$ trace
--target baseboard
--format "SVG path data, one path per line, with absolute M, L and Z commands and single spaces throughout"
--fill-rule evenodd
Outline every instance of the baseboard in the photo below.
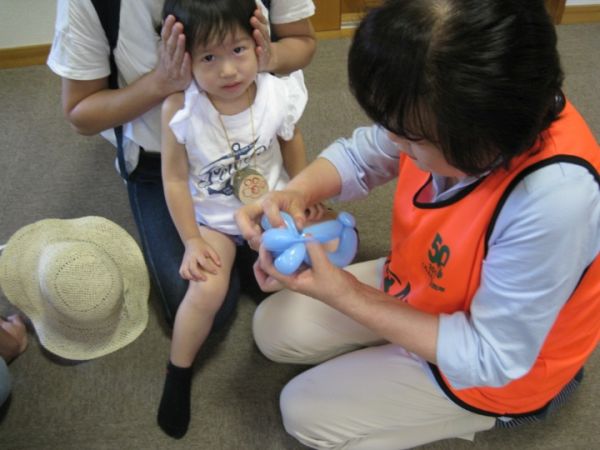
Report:
M 50 50 L 50 44 L 40 44 L 42 45 L 37 45 L 0 49 L 0 69 L 20 67 L 45 64 L 47 58 Z
M 45 64 L 47 58 L 50 50 L 50 44 L 37 45 L 0 49 L 0 69 L 20 67 Z M 600 22 L 600 4 L 595 5 L 567 6 L 566 7 L 560 24 L 596 23 Z M 352 36 L 356 25 L 360 20 L 361 14 L 353 13 L 342 15 L 342 28 L 338 30 L 317 32 L 316 34 L 318 39 L 332 39 L 348 37 Z
M 336 39 L 343 38 L 348 38 L 354 35 L 355 27 L 344 27 L 339 30 L 321 31 L 315 33 L 318 40 Z

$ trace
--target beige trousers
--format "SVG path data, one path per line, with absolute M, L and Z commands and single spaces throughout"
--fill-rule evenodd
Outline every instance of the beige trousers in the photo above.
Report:
M 334 309 L 314 299 L 285 290 L 272 295 L 259 306 L 254 317 L 253 331 L 257 345 L 268 358 L 279 362 L 317 365 L 291 380 L 282 391 L 280 401 L 284 425 L 288 433 L 309 447 L 323 449 L 366 449 L 371 450 L 404 449 L 442 439 L 457 437 L 472 440 L 475 432 L 491 429 L 495 422 L 494 418 L 475 414 L 460 408 L 447 398 L 431 378 L 423 360 L 396 345 L 386 343 L 368 329 Z M 383 259 L 353 265 L 347 269 L 364 283 L 376 287 L 380 286 Z

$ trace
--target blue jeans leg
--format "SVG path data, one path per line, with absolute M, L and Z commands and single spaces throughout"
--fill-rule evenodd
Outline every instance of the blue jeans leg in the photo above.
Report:
M 12 389 L 12 380 L 11 375 L 9 371 L 7 363 L 0 357 L 0 405 L 1 407 L 9 397 Z
M 158 296 L 164 310 L 167 323 L 172 327 L 177 309 L 183 298 L 187 289 L 188 283 L 179 276 L 179 269 L 184 253 L 184 248 L 177 231 L 171 219 L 165 200 L 161 181 L 135 181 L 129 180 L 127 184 L 130 203 L 139 233 L 147 265 Z M 234 264 L 232 271 L 229 289 L 223 304 L 214 319 L 213 330 L 220 328 L 233 312 L 239 298 L 240 288 L 240 282 L 237 268 Z

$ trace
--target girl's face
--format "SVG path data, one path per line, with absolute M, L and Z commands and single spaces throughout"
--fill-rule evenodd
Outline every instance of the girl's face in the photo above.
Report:
M 192 69 L 193 75 L 200 88 L 205 91 L 217 109 L 238 104 L 247 106 L 247 91 L 255 81 L 258 69 L 258 63 L 255 51 L 255 43 L 251 36 L 239 28 L 234 33 L 230 33 L 223 41 L 213 42 L 205 46 L 201 45 L 197 46 L 192 57 Z
M 430 142 L 426 140 L 419 140 L 415 141 L 402 137 L 396 135 L 389 131 L 387 133 L 390 140 L 396 144 L 400 152 L 405 153 L 421 170 L 450 178 L 461 179 L 466 177 L 465 173 L 449 164 L 445 157 L 440 149 Z

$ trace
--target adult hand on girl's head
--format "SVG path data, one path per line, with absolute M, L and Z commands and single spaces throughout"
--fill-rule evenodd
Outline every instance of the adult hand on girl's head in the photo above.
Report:
M 158 80 L 159 85 L 166 96 L 172 93 L 185 90 L 190 83 L 192 78 L 191 65 L 191 58 L 185 49 L 185 36 L 183 33 L 183 25 L 175 20 L 175 16 L 169 15 L 164 21 L 161 32 L 161 40 L 159 44 L 159 56 L 157 65 L 154 72 Z
M 258 70 L 261 72 L 270 71 L 274 64 L 271 60 L 273 55 L 271 48 L 271 42 L 269 26 L 269 22 L 260 9 L 261 8 L 257 8 L 254 13 L 254 16 L 249 20 L 254 29 L 253 34 L 256 45 L 256 49 L 255 49 L 258 60 Z

